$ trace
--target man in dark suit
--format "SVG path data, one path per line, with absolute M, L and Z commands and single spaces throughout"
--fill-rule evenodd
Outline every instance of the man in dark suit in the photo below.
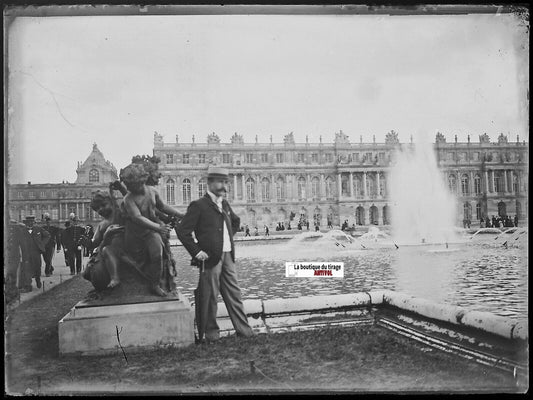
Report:
M 234 213 L 229 204 L 223 197 L 226 190 L 228 175 L 227 169 L 211 167 L 207 173 L 208 189 L 206 194 L 201 198 L 190 203 L 187 212 L 176 229 L 177 236 L 193 258 L 191 264 L 206 268 L 201 267 L 196 299 L 197 320 L 199 340 L 202 340 L 204 333 L 207 341 L 216 341 L 219 337 L 219 329 L 216 319 L 218 294 L 221 294 L 234 327 L 238 335 L 245 336 L 252 336 L 253 332 L 248 323 L 241 298 L 241 293 L 237 280 L 237 274 L 235 264 L 235 250 L 233 236 L 239 229 L 241 219 Z M 196 238 L 197 242 L 193 239 L 193 232 Z
M 7 243 L 5 261 L 6 259 L 5 272 L 5 284 L 4 289 L 6 305 L 18 297 L 17 281 L 17 277 L 23 256 L 22 252 L 26 250 L 27 246 L 24 245 L 24 231 L 26 230 L 26 226 L 14 220 L 10 220 L 7 233 Z M 31 281 L 29 287 L 19 287 L 25 291 L 31 291 Z
M 70 226 L 65 229 L 62 235 L 62 242 L 68 261 L 68 265 L 72 275 L 81 272 L 82 260 L 82 241 L 85 230 L 79 223 L 77 216 L 73 215 L 69 217 L 70 219 Z
M 44 226 L 42 228 L 47 231 L 50 235 L 50 239 L 47 244 L 45 248 L 45 252 L 43 256 L 45 263 L 45 274 L 47 277 L 52 274 L 54 269 L 52 265 L 52 261 L 54 253 L 54 248 L 56 248 L 58 253 L 61 249 L 60 236 L 60 230 L 58 227 L 51 225 L 50 221 L 51 219 L 49 214 L 47 212 L 43 215 L 45 222 Z
M 31 289 L 31 278 L 35 279 L 37 288 L 41 288 L 41 268 L 42 262 L 41 257 L 45 252 L 46 246 L 50 238 L 50 234 L 45 230 L 40 227 L 35 225 L 35 217 L 29 216 L 23 221 L 27 228 L 24 232 L 24 240 L 26 243 L 27 251 L 23 251 L 23 267 L 21 271 L 21 275 L 22 287 L 26 290 L 29 286 Z

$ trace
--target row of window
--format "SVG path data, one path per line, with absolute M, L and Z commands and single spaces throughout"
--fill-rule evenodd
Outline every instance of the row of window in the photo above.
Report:
M 520 191 L 518 176 L 513 173 L 513 179 L 507 179 L 508 188 L 505 188 L 505 179 L 502 172 L 494 171 L 494 182 L 491 178 L 488 181 L 489 186 L 488 191 L 493 193 L 497 192 L 501 193 L 506 191 L 510 192 L 519 193 Z M 471 192 L 470 185 L 470 176 L 464 173 L 460 178 L 461 193 L 468 196 Z M 480 175 L 476 174 L 473 181 L 474 185 L 474 195 L 481 195 L 483 191 L 482 188 L 482 179 Z M 458 189 L 457 186 L 457 179 L 455 174 L 450 174 L 448 177 L 448 185 L 451 192 L 456 194 Z
M 66 209 L 62 207 L 60 213 L 59 209 L 50 207 L 35 207 L 31 206 L 27 208 L 23 208 L 11 207 L 11 217 L 22 221 L 26 216 L 32 216 L 38 219 L 41 219 L 44 213 L 49 213 L 52 220 L 67 219 L 70 213 L 76 213 L 81 220 L 98 220 L 102 218 L 99 215 L 91 209 L 89 205 L 85 204 L 86 205 L 79 205 L 77 209 L 75 205 L 68 206 Z
M 509 152 L 502 153 L 498 152 L 487 153 L 473 152 L 446 152 L 446 160 L 451 162 L 456 161 L 466 161 L 470 160 L 475 161 L 480 161 L 484 155 L 486 162 L 505 162 L 522 161 L 523 157 L 521 153 Z
M 379 188 L 377 182 L 377 178 L 369 175 L 366 182 L 366 188 L 363 187 L 363 180 L 357 177 L 353 179 L 353 195 L 358 198 L 362 198 L 366 194 L 373 199 L 378 195 L 384 196 L 386 186 L 384 176 L 379 181 Z M 300 176 L 297 182 L 297 196 L 299 200 L 304 200 L 310 197 L 317 200 L 321 195 L 320 179 L 316 176 L 311 179 L 309 189 L 306 178 Z M 258 189 L 256 182 L 253 178 L 249 177 L 245 182 L 246 200 L 250 202 L 256 202 L 256 193 Z M 260 182 L 259 186 L 261 201 L 266 202 L 271 201 L 271 180 L 265 177 Z M 280 177 L 275 182 L 275 194 L 277 201 L 282 201 L 286 200 L 287 184 L 284 178 Z M 166 182 L 166 200 L 168 204 L 176 204 L 176 182 L 170 177 Z M 182 200 L 183 204 L 187 204 L 191 202 L 192 188 L 190 179 L 186 178 L 181 181 Z M 330 199 L 335 198 L 335 181 L 333 177 L 327 176 L 324 181 L 325 187 L 325 198 Z M 242 199 L 242 186 L 237 184 L 237 192 L 234 193 L 233 183 L 229 180 L 227 197 L 235 200 Z M 205 193 L 207 189 L 206 180 L 202 179 L 198 182 L 196 198 L 202 197 Z M 346 177 L 343 177 L 341 181 L 341 190 L 342 196 L 350 196 L 349 182 Z
M 64 191 L 60 191 L 52 190 L 46 191 L 40 190 L 42 191 L 27 191 L 29 192 L 21 191 L 17 191 L 17 199 L 47 199 L 45 198 L 53 199 L 57 199 L 58 195 L 62 197 L 81 198 L 87 198 L 90 194 L 90 192 L 86 190 L 82 190 L 76 191 L 77 190 Z M 27 197 L 24 196 L 27 194 Z
M 350 162 L 381 162 L 385 160 L 385 152 L 380 152 L 376 154 L 369 152 L 363 154 L 357 153 L 353 153 L 348 156 Z M 274 158 L 276 163 L 283 163 L 289 160 L 288 159 L 285 153 L 275 153 Z M 232 153 L 222 153 L 222 157 L 221 162 L 224 164 L 232 164 Z M 244 163 L 253 165 L 256 154 L 252 153 L 245 153 Z M 269 153 L 259 153 L 257 159 L 262 163 L 269 163 Z M 178 161 L 174 154 L 168 153 L 166 155 L 166 164 L 173 164 Z M 296 162 L 303 163 L 306 161 L 306 153 L 296 153 Z M 319 153 L 310 153 L 310 163 L 319 163 Z M 334 158 L 332 153 L 324 153 L 324 161 L 327 163 L 332 163 Z M 191 159 L 190 154 L 182 154 L 182 164 L 190 164 Z M 202 164 L 206 164 L 206 154 L 198 154 L 198 163 Z M 236 160 L 237 165 L 240 165 L 240 160 Z

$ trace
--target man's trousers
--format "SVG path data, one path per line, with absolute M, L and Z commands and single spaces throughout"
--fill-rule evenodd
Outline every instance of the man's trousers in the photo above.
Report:
M 237 276 L 235 264 L 232 260 L 230 252 L 223 252 L 220 260 L 216 266 L 212 268 L 205 268 L 203 273 L 200 271 L 200 278 L 198 288 L 198 304 L 195 306 L 200 308 L 197 313 L 202 321 L 201 324 L 205 329 L 205 336 L 207 340 L 217 340 L 219 337 L 219 327 L 216 321 L 218 295 L 221 294 L 227 309 L 230 318 L 237 334 L 245 336 L 252 336 L 253 332 L 249 325 L 244 309 L 241 297 L 241 292 L 237 280 Z M 199 328 L 200 338 L 202 339 L 203 329 Z M 198 320 L 196 325 L 200 326 Z

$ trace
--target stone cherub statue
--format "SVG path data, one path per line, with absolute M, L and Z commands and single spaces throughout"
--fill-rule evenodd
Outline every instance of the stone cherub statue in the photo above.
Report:
M 137 156 L 129 166 L 121 170 L 121 178 L 124 183 L 117 181 L 111 183 L 109 193 L 98 191 L 94 193 L 91 207 L 105 219 L 98 226 L 91 247 L 99 247 L 90 260 L 83 276 L 90 281 L 95 288 L 96 297 L 101 299 L 112 298 L 118 301 L 141 296 L 160 296 L 175 295 L 175 263 L 170 252 L 170 246 L 168 241 L 170 229 L 183 215 L 163 202 L 153 185 L 157 184 L 160 175 L 157 171 L 157 159 Z M 112 190 L 120 190 L 125 200 L 114 198 Z M 149 164 L 146 169 L 144 164 Z

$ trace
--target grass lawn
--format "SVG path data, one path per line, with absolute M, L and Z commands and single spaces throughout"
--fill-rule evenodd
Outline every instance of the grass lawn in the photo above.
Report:
M 252 338 L 227 337 L 214 344 L 193 345 L 183 349 L 161 349 L 148 352 L 127 354 L 128 362 L 118 351 L 116 355 L 85 357 L 59 357 L 57 323 L 78 300 L 82 299 L 91 288 L 89 283 L 78 276 L 22 304 L 7 316 L 7 326 L 6 393 L 23 393 L 29 388 L 37 393 L 138 391 L 175 392 L 280 390 L 285 391 L 327 390 L 384 391 L 412 390 L 477 391 L 518 391 L 513 378 L 502 372 L 428 348 L 376 326 L 347 328 L 333 327 L 310 331 L 258 335 Z

